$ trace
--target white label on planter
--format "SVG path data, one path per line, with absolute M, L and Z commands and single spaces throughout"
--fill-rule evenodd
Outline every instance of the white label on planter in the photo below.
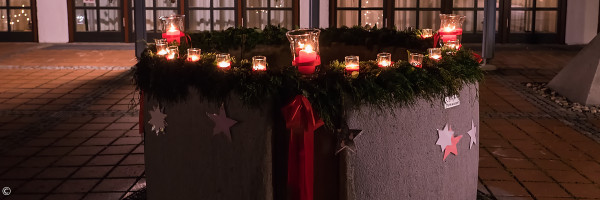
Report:
M 460 101 L 457 95 L 456 95 L 449 97 L 445 97 L 444 105 L 445 109 L 451 108 L 460 105 Z

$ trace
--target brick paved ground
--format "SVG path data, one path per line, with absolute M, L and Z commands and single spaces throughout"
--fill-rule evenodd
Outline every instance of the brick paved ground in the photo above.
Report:
M 9 199 L 120 199 L 145 186 L 144 172 L 143 145 L 137 129 L 137 105 L 132 105 L 134 90 L 128 70 L 120 67 L 129 67 L 135 63 L 132 50 L 105 50 L 110 49 L 123 49 L 121 44 L 102 44 L 96 48 L 87 44 L 75 47 L 20 43 L 0 45 L 0 187 L 11 186 L 13 192 Z M 600 118 L 561 110 L 547 101 L 535 96 L 520 83 L 529 82 L 546 82 L 558 72 L 566 62 L 576 54 L 576 49 L 506 45 L 500 47 L 493 62 L 500 70 L 488 73 L 480 91 L 481 108 L 479 190 L 491 195 L 498 199 L 600 199 L 600 142 L 593 140 L 600 138 Z M 100 70 L 86 66 L 109 66 L 116 70 Z M 52 69 L 57 66 L 67 67 L 67 69 Z

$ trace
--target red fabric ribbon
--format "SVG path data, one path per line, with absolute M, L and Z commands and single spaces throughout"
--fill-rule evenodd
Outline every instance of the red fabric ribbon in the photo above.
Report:
M 291 199 L 298 200 L 313 200 L 314 168 L 314 131 L 324 124 L 313 111 L 310 103 L 307 98 L 301 95 L 297 95 L 291 103 L 282 108 L 282 112 L 286 123 L 286 127 L 291 131 L 290 136 L 288 158 L 288 192 Z
M 143 91 L 140 91 L 139 112 L 139 134 L 142 135 L 143 135 L 144 131 L 143 111 L 144 107 L 144 98 Z

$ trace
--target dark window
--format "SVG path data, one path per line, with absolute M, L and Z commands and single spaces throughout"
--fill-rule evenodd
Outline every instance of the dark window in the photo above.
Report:
M 272 25 L 284 27 L 289 29 L 293 28 L 293 11 L 292 0 L 244 0 L 244 26 L 247 27 L 263 28 L 267 25 Z
M 0 0 L 0 32 L 32 32 L 33 28 L 33 20 L 31 16 L 31 0 Z

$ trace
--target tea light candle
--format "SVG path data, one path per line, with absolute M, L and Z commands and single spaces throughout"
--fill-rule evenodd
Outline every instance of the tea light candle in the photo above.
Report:
M 168 61 L 169 60 L 177 59 L 179 57 L 179 53 L 178 48 L 177 46 L 172 46 L 168 48 L 167 57 Z
M 415 67 L 420 68 L 422 68 L 423 55 L 418 53 L 411 53 L 409 56 L 409 63 Z
M 167 44 L 168 44 L 166 39 L 155 39 L 155 44 L 157 52 L 156 54 L 159 55 L 163 56 L 167 54 L 168 50 L 167 48 Z
M 377 56 L 377 62 L 379 67 L 387 67 L 391 66 L 391 54 L 389 53 L 384 52 L 382 53 L 378 53 Z
M 459 50 L 461 46 L 459 41 L 457 40 L 451 40 L 447 42 L 446 42 L 444 46 L 452 50 Z
M 199 61 L 200 59 L 201 49 L 197 48 L 190 48 L 187 50 L 188 54 L 187 60 L 193 62 Z
M 230 54 L 225 53 L 221 53 L 216 55 L 216 59 L 217 65 L 220 69 L 224 69 L 225 70 L 230 69 L 231 65 Z
M 431 29 L 422 29 L 421 32 L 422 32 L 421 37 L 424 38 L 429 38 L 433 36 L 433 30 Z
M 359 56 L 346 56 L 345 59 L 345 67 L 346 71 L 351 73 L 352 72 L 359 71 Z
M 252 70 L 255 71 L 266 71 L 266 64 L 267 66 L 266 57 L 264 56 L 253 56 L 252 59 Z
M 441 53 L 441 48 L 428 48 L 429 58 L 435 60 L 440 60 L 442 56 Z

